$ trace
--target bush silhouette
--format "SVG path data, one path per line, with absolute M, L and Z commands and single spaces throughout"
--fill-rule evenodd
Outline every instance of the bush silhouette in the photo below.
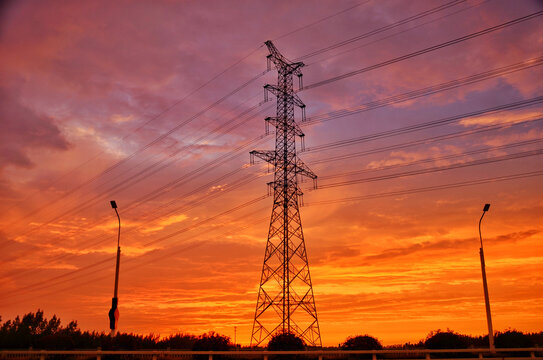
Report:
M 367 335 L 358 335 L 360 336 L 348 337 L 342 345 L 341 343 L 341 349 L 346 350 L 382 350 L 383 348 L 379 340 L 371 336 Z
M 192 347 L 192 351 L 226 351 L 231 347 L 230 338 L 226 336 L 218 334 L 212 331 L 211 332 L 201 335 L 197 338 Z
M 468 342 L 467 336 L 456 333 L 450 330 L 444 331 L 439 330 L 430 333 L 427 337 L 424 343 L 425 347 L 429 349 L 461 349 L 468 348 L 469 343 Z
M 198 338 L 196 336 L 189 334 L 185 334 L 179 333 L 177 334 L 168 336 L 168 337 L 163 339 L 158 342 L 161 348 L 167 348 L 179 350 L 191 350 L 195 343 Z
M 270 340 L 267 346 L 267 350 L 272 351 L 281 351 L 279 350 L 288 351 L 305 350 L 305 342 L 295 334 L 288 332 L 278 333 L 273 336 Z
M 528 336 L 518 331 L 514 330 L 508 330 L 504 332 L 500 332 L 496 333 L 495 338 L 495 346 L 501 348 L 526 348 L 535 346 L 532 339 Z
M 218 334 L 212 331 L 211 332 L 200 335 L 195 341 L 192 347 L 192 351 L 226 351 L 231 348 L 230 337 Z M 206 355 L 197 355 L 192 357 L 195 360 L 205 360 L 209 357 Z M 228 358 L 224 356 L 214 356 L 214 359 L 221 360 L 225 360 Z

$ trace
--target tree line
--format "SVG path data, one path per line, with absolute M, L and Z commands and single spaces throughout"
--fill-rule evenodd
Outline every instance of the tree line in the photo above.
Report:
M 130 333 L 118 333 L 113 337 L 104 332 L 88 331 L 81 331 L 76 321 L 69 322 L 66 326 L 62 326 L 60 318 L 55 315 L 49 319 L 45 318 L 42 309 L 5 322 L 0 317 L 0 349 L 36 349 L 59 350 L 82 349 L 123 350 L 155 349 L 188 350 L 212 350 L 217 351 L 233 349 L 240 346 L 232 343 L 230 337 L 213 332 L 206 333 L 198 336 L 190 334 L 178 333 L 161 339 L 159 335 L 142 335 Z M 412 343 L 383 347 L 379 340 L 369 335 L 361 335 L 348 337 L 344 342 L 338 345 L 338 349 L 353 350 L 411 349 L 445 349 L 478 348 L 488 347 L 488 336 L 475 336 L 463 335 L 448 329 L 433 331 L 424 339 L 416 343 Z M 495 347 L 500 348 L 515 348 L 539 346 L 543 345 L 543 331 L 534 333 L 525 333 L 513 330 L 495 333 Z M 272 337 L 267 346 L 267 350 L 305 350 L 306 346 L 303 340 L 292 334 L 279 333 Z

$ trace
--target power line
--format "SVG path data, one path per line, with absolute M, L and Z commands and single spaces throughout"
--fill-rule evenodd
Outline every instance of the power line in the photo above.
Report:
M 501 112 L 507 110 L 509 111 L 523 108 L 543 103 L 543 96 L 539 96 L 530 99 L 502 105 L 462 114 L 439 119 L 422 123 L 366 135 L 354 138 L 341 140 L 329 143 L 318 145 L 312 147 L 306 148 L 305 152 L 310 152 L 336 148 L 356 144 L 362 142 L 406 134 L 450 124 L 462 119 L 474 117 L 492 113 Z
M 414 126 L 419 130 L 424 127 L 433 126 L 437 124 L 443 124 L 451 121 L 483 114 L 508 109 L 516 109 L 537 103 L 542 101 L 542 97 L 538 97 L 530 99 L 503 105 L 474 112 L 459 115 Z M 396 135 L 405 132 L 410 132 L 416 130 L 411 126 L 380 133 L 369 135 L 355 140 L 360 141 L 364 141 Z M 417 145 L 428 142 L 434 142 L 437 140 L 431 137 L 430 139 L 424 139 L 415 143 L 411 142 L 393 146 L 392 149 L 402 148 Z M 389 150 L 391 149 L 390 145 L 389 147 L 375 149 L 361 153 L 355 153 L 354 156 L 361 156 Z M 351 157 L 354 155 L 346 155 L 348 156 L 335 157 L 326 159 L 317 159 L 314 163 L 319 163 Z M 322 145 L 317 148 L 309 149 L 309 152 L 326 149 L 328 147 L 336 147 L 340 145 L 334 142 L 333 146 L 326 146 Z M 463 136 L 471 134 L 473 130 L 469 130 L 465 132 L 461 132 L 455 136 Z M 202 166 L 202 168 L 210 169 L 209 164 Z M 485 128 L 481 129 L 486 131 L 495 128 L 495 126 L 485 130 Z M 347 145 L 353 142 L 352 138 L 351 140 L 347 141 Z M 442 136 L 437 138 L 438 141 L 444 138 Z M 245 144 L 244 149 L 249 145 Z M 144 199 L 140 199 L 140 204 Z
M 539 101 L 541 99 L 535 98 L 510 104 L 502 105 L 497 107 L 481 110 L 481 111 L 464 114 L 450 118 L 429 122 L 432 124 L 447 122 L 455 119 L 459 119 L 483 114 L 488 112 L 501 110 L 508 109 L 519 108 L 523 106 L 530 105 Z M 368 137 L 358 140 L 369 140 L 369 138 L 377 138 L 394 135 L 406 130 L 411 130 L 404 128 L 393 130 L 387 133 L 373 134 Z M 318 163 L 325 161 L 329 161 L 331 159 L 320 159 L 315 162 Z M 378 149 L 374 149 L 372 153 L 378 152 L 384 150 Z M 364 154 L 356 153 L 357 157 Z M 248 147 L 247 143 L 244 147 Z M 334 160 L 338 159 L 336 156 Z M 408 145 L 414 145 L 413 143 Z
M 543 117 L 532 117 L 522 120 L 515 120 L 498 124 L 482 126 L 475 129 L 460 131 L 448 134 L 429 137 L 420 140 L 404 142 L 399 144 L 384 146 L 368 150 L 341 155 L 333 156 L 326 158 L 320 158 L 312 161 L 317 164 L 363 156 L 394 150 L 403 149 L 420 145 L 424 145 L 466 136 L 488 132 L 507 128 L 511 128 L 537 122 L 542 121 Z
M 190 225 L 143 244 L 143 248 L 147 248 L 151 245 L 153 245 L 194 229 L 213 221 L 221 217 L 255 204 L 268 197 L 268 195 L 264 195 L 245 202 L 227 210 L 202 220 L 197 223 Z M 48 282 L 59 280 L 58 283 L 64 283 L 74 280 L 72 279 L 63 279 L 65 278 L 84 271 L 101 265 L 111 261 L 111 259 L 107 259 L 91 264 L 64 274 L 59 275 L 49 279 L 33 283 L 21 288 L 3 294 L 4 297 L 8 297 L 19 291 L 23 291 L 32 289 L 32 291 L 39 290 L 44 288 L 48 288 L 52 285 Z M 205 232 L 200 231 L 199 233 L 193 236 L 198 236 Z M 210 231 L 216 229 L 216 227 L 209 230 Z M 94 272 L 102 271 L 99 269 Z
M 349 11 L 355 8 L 365 4 L 372 0 L 366 0 L 364 1 L 359 3 L 333 14 L 320 19 L 316 21 L 293 30 L 273 39 L 275 41 L 291 35 L 323 22 L 334 17 Z
M 528 157 L 542 155 L 543 153 L 543 148 L 533 150 L 525 151 L 511 154 L 487 158 L 452 164 L 443 166 L 439 166 L 396 173 L 357 179 L 326 184 L 319 184 L 319 189 L 324 189 L 358 184 L 385 180 L 396 179 L 411 176 L 433 173 L 464 168 L 510 160 L 520 159 Z
M 57 286 L 62 284 L 89 276 L 109 269 L 111 265 L 103 264 L 111 261 L 111 258 L 106 260 L 68 272 L 62 275 L 28 285 L 23 288 L 19 288 L 3 294 L 5 298 L 20 296 L 26 294 Z M 124 264 L 135 262 L 130 268 L 130 266 L 123 268 L 123 272 L 137 269 L 141 269 L 142 265 L 154 262 L 158 260 L 166 258 L 193 248 L 205 245 L 206 241 L 192 242 L 187 245 L 182 244 L 172 248 L 168 248 L 167 252 L 157 257 L 155 253 L 145 253 L 139 257 L 130 257 L 122 261 Z M 204 234 L 216 231 L 230 222 L 218 224 L 211 228 L 206 229 L 184 239 L 184 243 L 191 239 L 194 239 Z M 248 225 L 236 228 L 235 232 L 247 228 L 263 221 L 268 217 L 249 222 Z M 239 218 L 249 218 L 269 207 L 265 206 L 246 214 Z M 81 272 L 101 265 L 106 265 L 92 271 L 93 272 L 82 274 Z M 227 236 L 233 234 L 233 232 L 223 232 L 217 239 L 223 239 Z M 67 290 L 82 285 L 81 281 L 78 281 L 71 286 L 62 290 Z M 141 257 L 148 257 L 152 258 L 142 261 Z M 63 279 L 65 278 L 74 275 L 75 273 L 75 277 L 70 279 Z M 58 290 L 52 293 L 58 293 Z M 95 281 L 102 278 L 92 280 Z M 88 284 L 88 281 L 83 284 Z
M 445 119 L 448 121 L 456 119 L 463 119 L 480 115 L 486 113 L 521 108 L 539 102 L 539 98 L 535 98 L 503 105 L 496 107 L 485 109 L 475 112 L 467 113 L 451 117 Z M 237 169 L 232 172 L 201 186 L 201 187 L 183 195 L 182 197 L 185 198 L 211 185 L 215 182 L 227 178 L 233 173 L 237 173 L 241 169 Z M 372 138 L 378 138 L 395 135 L 407 128 L 400 128 L 389 132 L 373 134 L 362 140 L 368 140 Z M 394 149 L 412 146 L 422 143 L 435 142 L 435 137 L 424 139 L 415 144 L 410 142 L 396 145 L 394 145 Z M 167 213 L 155 216 L 151 221 L 165 216 L 172 213 L 180 210 L 187 211 L 190 203 L 171 210 Z M 377 148 L 360 153 L 355 153 L 356 156 L 360 156 L 390 150 L 390 147 Z M 341 158 L 352 157 L 351 155 L 345 155 L 341 157 L 334 157 L 330 159 L 319 159 L 314 162 L 319 163 L 335 160 L 340 160 Z M 469 135 L 473 133 L 473 130 L 467 130 L 467 131 L 454 134 L 454 137 Z M 438 119 L 424 124 L 434 124 L 444 122 L 444 119 Z M 498 127 L 492 126 L 491 129 L 499 129 L 505 127 L 509 127 L 510 122 Z M 210 201 L 211 197 L 205 197 L 198 200 L 201 204 L 206 198 Z M 144 224 L 132 230 L 146 226 Z M 174 204 L 176 200 L 172 200 L 170 204 Z M 513 124 L 519 120 L 514 120 Z M 443 138 L 441 135 L 438 140 Z M 487 131 L 487 128 L 481 129 Z M 250 181 L 255 180 L 252 177 Z M 246 144 L 246 148 L 250 144 Z M 447 135 L 448 139 L 451 136 Z
M 135 175 L 129 175 L 124 179 L 119 180 L 116 184 L 96 195 L 92 198 L 83 202 L 84 205 L 78 204 L 66 210 L 60 214 L 32 229 L 30 229 L 22 235 L 26 235 L 77 211 L 82 211 L 97 203 L 101 199 L 108 194 L 119 188 L 126 189 L 130 186 L 138 183 L 150 176 L 172 164 L 171 162 L 152 170 L 160 164 L 155 163 Z M 243 119 L 243 117 L 253 110 L 262 105 L 262 102 L 246 110 L 226 123 L 219 126 L 214 132 L 217 132 L 232 121 L 242 118 L 243 122 L 237 125 L 236 127 L 251 119 L 253 119 L 256 115 Z M 216 159 L 209 163 L 201 166 L 198 169 L 183 175 L 183 179 L 207 169 L 208 171 L 214 168 L 208 166 L 215 164 L 219 161 Z M 196 141 L 193 141 L 191 145 L 187 145 L 181 149 L 174 152 L 169 156 L 171 158 L 182 151 L 190 148 L 203 138 L 201 138 Z M 44 209 L 52 204 L 48 204 L 33 212 L 35 213 Z M 233 152 L 230 152 L 218 158 L 222 160 Z M 261 138 L 250 140 L 253 142 L 263 139 Z M 147 172 L 151 172 L 147 176 L 140 177 Z M 224 135 L 233 130 L 231 129 L 222 135 Z M 139 202 L 144 201 L 141 199 L 136 201 Z M 169 186 L 164 186 L 161 188 L 166 188 Z M 64 194 L 61 198 L 68 195 Z M 148 198 L 154 198 L 153 195 Z M 168 159 L 164 159 L 163 162 Z
M 543 176 L 543 171 L 534 171 L 530 172 L 520 173 L 509 175 L 499 176 L 466 181 L 446 184 L 429 186 L 402 190 L 385 192 L 360 196 L 355 196 L 343 198 L 311 202 L 312 203 L 306 203 L 306 206 L 326 205 L 331 204 L 345 202 L 367 200 L 393 196 L 409 195 L 424 192 L 435 191 L 478 185 L 504 181 L 523 179 L 532 177 Z
M 329 175 L 320 176 L 319 179 L 322 180 L 338 178 L 348 176 L 358 175 L 383 171 L 426 164 L 429 163 L 434 163 L 440 161 L 456 159 L 462 158 L 467 156 L 478 155 L 495 151 L 509 149 L 524 146 L 539 144 L 543 142 L 543 139 L 538 138 L 534 139 L 494 146 L 467 151 L 460 153 L 447 154 L 445 155 L 429 157 L 412 161 L 376 167 L 368 168 Z
M 231 69 L 245 60 L 264 46 L 265 45 L 260 45 L 243 57 L 236 61 L 192 91 L 183 97 L 178 99 L 171 105 L 152 117 L 142 125 L 131 131 L 131 133 L 124 136 L 121 140 L 125 140 L 152 122 L 163 116 L 184 101 L 217 79 Z M 95 160 L 102 156 L 106 151 L 100 151 L 96 155 L 62 175 L 56 178 L 47 185 L 48 187 L 52 186 L 62 179 Z M 29 195 L 20 202 L 24 202 L 29 199 L 32 195 Z M 23 219 L 27 217 L 26 215 Z
M 234 90 L 197 114 L 181 123 L 166 133 L 157 138 L 153 141 L 129 156 L 105 170 L 100 174 L 79 186 L 64 194 L 68 195 L 79 189 L 85 185 L 95 180 L 99 177 L 109 172 L 121 164 L 127 161 L 138 153 L 157 143 L 181 127 L 185 125 L 221 102 L 228 97 L 234 94 L 265 73 L 263 72 Z M 461 41 L 493 31 L 515 24 L 522 21 L 528 20 L 536 16 L 540 16 L 542 12 L 538 12 L 485 30 L 429 48 L 391 60 L 385 63 L 381 63 L 379 67 L 390 63 L 399 61 L 406 58 L 406 56 L 411 57 L 426 52 Z M 324 82 L 315 83 L 305 88 L 315 87 L 322 85 L 326 82 L 336 81 L 343 78 L 365 71 L 369 71 L 370 68 L 375 68 L 375 64 L 373 67 L 366 68 L 324 81 Z M 23 219 L 35 213 L 33 212 L 23 217 Z M 51 204 L 46 205 L 50 206 Z
M 542 10 L 507 22 L 472 33 L 458 38 L 435 45 L 407 54 L 369 66 L 343 74 L 335 77 L 320 81 L 304 86 L 303 90 L 307 90 L 329 84 L 330 83 L 341 80 L 366 72 L 373 70 L 411 58 L 453 45 L 496 31 L 533 19 L 539 16 L 543 15 L 543 10 Z
M 450 17 L 469 10 L 476 7 L 493 0 L 482 0 L 482 1 L 450 13 L 444 15 L 428 21 L 420 23 L 409 28 L 400 30 L 396 32 L 390 34 L 371 41 L 366 42 L 362 44 L 324 57 L 320 59 L 307 64 L 308 67 L 318 63 L 332 59 L 343 55 L 366 47 L 400 35 L 403 35 L 414 30 Z
M 189 93 L 176 101 L 172 104 L 157 114 L 152 116 L 149 120 L 132 131 L 134 134 L 153 121 L 163 116 L 185 100 L 196 93 L 245 60 L 263 47 L 263 43 L 238 60 L 233 63 Z M 356 4 L 343 10 L 301 27 L 282 35 L 276 39 L 284 38 L 294 33 L 298 32 L 341 14 L 369 2 L 371 0 L 367 0 L 357 4 Z M 64 174 L 51 181 L 47 186 L 50 187 L 65 177 L 95 160 L 105 153 L 101 151 L 93 157 Z M 125 140 L 133 134 L 129 134 L 124 136 L 121 140 Z M 264 72 L 257 75 L 258 78 L 268 72 L 267 71 Z M 33 195 L 29 195 L 24 199 L 19 202 L 23 202 Z M 23 219 L 32 214 L 33 213 L 21 218 Z
M 540 66 L 543 62 L 543 57 L 539 57 L 525 60 L 525 61 L 502 67 L 485 72 L 471 75 L 470 76 L 446 82 L 382 99 L 370 102 L 351 109 L 342 109 L 329 113 L 317 115 L 309 118 L 302 126 L 318 122 L 326 121 L 373 109 L 391 104 L 396 103 L 450 89 L 467 84 L 471 84 L 476 82 L 522 70 L 535 66 Z M 112 191 L 120 186 L 126 189 L 128 184 L 125 180 L 120 180 L 115 187 L 111 188 L 108 192 Z M 240 117 L 251 111 L 256 107 L 256 105 L 237 116 Z M 138 182 L 142 180 L 137 181 L 132 174 L 129 178 L 131 182 Z M 167 164 L 152 172 L 154 174 L 169 165 Z M 170 154 L 170 158 L 175 155 L 187 147 Z M 222 128 L 221 126 L 213 131 L 216 132 Z M 70 213 L 75 209 L 73 208 L 65 213 Z M 168 188 L 168 185 L 164 185 L 163 188 Z M 77 209 L 82 210 L 78 205 Z M 197 143 L 198 139 L 192 143 Z M 254 118 L 253 116 L 247 120 Z M 156 165 L 152 165 L 149 169 Z
M 84 183 L 82 186 L 85 185 Z M 81 187 L 80 185 L 79 189 Z M 50 205 L 49 203 L 48 207 Z M 206 111 L 205 109 L 204 112 Z M 251 79 L 250 81 L 252 81 Z M 212 104 L 211 106 L 213 106 Z M 511 23 L 511 22 L 510 21 L 510 23 Z M 242 84 L 242 86 L 243 86 L 243 85 Z M 450 85 L 449 84 L 449 86 L 450 86 Z M 219 99 L 219 101 L 220 101 L 220 100 Z M 172 128 L 172 130 L 173 130 L 173 129 Z M 134 154 L 133 153 L 133 155 L 134 155 Z M 67 194 L 66 193 L 66 195 L 67 195 Z
M 219 192 L 210 193 L 170 210 L 166 213 L 156 216 L 148 218 L 145 222 L 135 227 L 131 227 L 123 232 L 127 235 L 144 228 L 153 221 L 163 218 L 168 215 L 181 210 L 185 212 L 201 204 L 228 193 L 255 180 L 259 178 L 258 174 L 250 177 L 244 177 L 233 182 Z M 68 258 L 75 255 L 66 253 L 55 257 L 48 257 L 41 265 L 56 263 L 60 260 Z M 13 279 L 37 271 L 32 269 L 27 269 L 5 274 L 5 276 L 11 276 Z M 99 245 L 110 239 L 109 234 L 96 238 L 91 248 L 94 248 Z M 183 195 L 185 198 L 195 193 L 205 187 L 209 187 L 210 184 L 217 180 L 216 178 L 215 180 L 207 184 L 202 185 L 201 187 Z M 239 168 L 222 176 L 225 178 L 244 169 L 245 168 Z M 88 249 L 89 244 L 84 242 L 79 245 L 84 246 Z M 86 230 L 94 228 L 93 224 L 90 224 L 86 229 Z M 11 259 L 16 260 L 22 257 Z M 163 205 L 158 208 L 166 206 L 167 205 Z
M 341 109 L 308 117 L 306 121 L 300 125 L 305 127 L 314 123 L 319 123 L 383 107 L 394 104 L 400 103 L 418 98 L 457 88 L 461 86 L 473 84 L 482 81 L 528 69 L 534 67 L 543 65 L 543 56 L 532 58 L 516 63 L 460 78 L 436 84 L 422 88 L 375 100 L 350 108 Z
M 239 86 L 197 113 L 186 119 L 169 130 L 129 155 L 109 167 L 81 184 L 67 191 L 60 197 L 37 210 L 28 213 L 18 220 L 19 221 L 29 217 L 44 209 L 49 207 L 69 195 L 70 195 L 88 185 L 122 165 L 126 163 L 137 155 L 163 140 L 184 126 L 190 123 L 208 111 L 217 106 L 233 95 L 237 93 L 250 84 L 265 74 L 268 71 L 264 71 Z
M 453 1 L 446 3 L 411 16 L 382 27 L 370 31 L 365 33 L 334 44 L 306 54 L 300 57 L 295 59 L 295 61 L 301 61 L 309 58 L 335 49 L 352 43 L 378 34 L 397 27 L 406 24 L 410 22 L 444 10 L 456 5 L 458 5 L 465 2 L 467 0 L 453 0 Z

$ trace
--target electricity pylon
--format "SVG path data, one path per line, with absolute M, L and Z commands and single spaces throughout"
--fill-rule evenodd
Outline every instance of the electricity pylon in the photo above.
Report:
M 299 198 L 302 194 L 298 184 L 298 176 L 304 176 L 313 179 L 315 186 L 317 177 L 296 155 L 296 135 L 303 140 L 304 135 L 294 118 L 294 106 L 302 108 L 302 122 L 305 118 L 305 106 L 293 90 L 293 76 L 298 76 L 301 88 L 301 68 L 305 65 L 301 62 L 292 63 L 279 52 L 270 40 L 266 44 L 270 53 L 268 57 L 268 69 L 273 62 L 278 72 L 278 85 L 265 85 L 265 99 L 269 91 L 277 97 L 276 117 L 266 117 L 266 125 L 270 124 L 275 127 L 275 150 L 264 151 L 256 150 L 250 152 L 252 162 L 255 156 L 266 161 L 274 166 L 274 181 L 270 184 L 273 189 L 273 206 L 257 302 L 252 332 L 251 345 L 258 345 L 272 335 L 279 333 L 291 333 L 300 337 L 310 346 L 322 346 L 320 333 L 299 209 Z

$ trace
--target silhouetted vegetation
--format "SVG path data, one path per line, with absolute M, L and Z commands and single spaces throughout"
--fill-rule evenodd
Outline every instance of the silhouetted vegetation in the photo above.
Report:
M 192 349 L 194 344 L 198 338 L 196 336 L 188 334 L 176 334 L 160 340 L 160 344 L 164 347 L 169 348 L 173 350 L 187 350 Z
M 498 348 L 526 348 L 534 346 L 534 341 L 527 335 L 515 330 L 510 330 L 503 332 L 497 332 L 495 336 L 495 346 Z
M 427 337 L 424 342 L 424 347 L 428 349 L 465 349 L 469 347 L 470 343 L 470 336 L 462 335 L 451 330 L 447 329 L 447 331 L 442 331 L 439 329 L 436 331 L 430 333 Z M 435 357 L 441 358 L 460 357 L 472 357 L 472 355 L 468 353 L 459 354 L 447 353 L 440 353 L 432 355 Z
M 104 332 L 98 332 L 80 331 L 76 321 L 71 321 L 65 328 L 61 324 L 61 320 L 54 315 L 50 320 L 46 319 L 41 309 L 34 313 L 25 314 L 21 319 L 19 316 L 2 324 L 0 319 L 0 348 L 7 349 L 49 349 L 54 350 L 67 349 L 95 349 L 100 347 L 104 350 L 168 349 L 175 349 L 190 350 L 198 339 L 196 336 L 187 334 L 176 334 L 160 340 L 158 335 L 142 335 L 123 333 L 117 333 L 113 338 Z
M 340 347 L 344 350 L 380 350 L 384 348 L 379 341 L 379 340 L 371 336 L 367 335 L 358 335 L 360 336 L 348 337 L 346 340 Z
M 294 334 L 289 332 L 281 332 L 272 336 L 267 346 L 267 350 L 272 351 L 280 351 L 278 350 L 290 351 L 305 350 L 305 342 L 300 338 Z
M 438 330 L 429 334 L 424 342 L 425 347 L 429 349 L 461 349 L 468 348 L 469 344 L 469 337 L 465 335 L 462 335 L 447 329 L 447 331 Z
M 210 332 L 199 336 L 193 344 L 191 349 L 194 351 L 226 351 L 232 349 L 233 345 L 230 341 L 230 337 L 225 336 L 214 332 Z M 203 360 L 207 359 L 207 356 L 203 355 L 198 355 L 193 358 L 199 360 Z M 223 356 L 216 356 L 217 360 L 223 360 L 227 358 Z
M 56 350 L 85 349 L 122 350 L 155 349 L 190 350 L 200 351 L 210 350 L 214 351 L 229 350 L 233 348 L 229 337 L 212 332 L 197 336 L 189 334 L 176 334 L 160 339 L 160 335 L 143 335 L 124 333 L 118 333 L 113 337 L 104 332 L 97 332 L 81 331 L 76 321 L 71 321 L 65 326 L 61 326 L 61 320 L 55 315 L 49 319 L 45 318 L 42 309 L 34 313 L 29 313 L 3 323 L 0 317 L 0 349 L 45 349 Z M 416 343 L 408 343 L 386 347 L 388 349 L 447 349 L 484 348 L 488 347 L 488 337 L 463 335 L 447 329 L 446 331 L 439 330 L 433 331 L 423 340 Z M 539 347 L 543 346 L 543 331 L 535 333 L 525 333 L 512 329 L 495 333 L 495 348 L 514 348 Z M 306 346 L 302 339 L 291 333 L 279 333 L 272 337 L 268 345 L 267 350 L 304 350 Z M 377 339 L 368 335 L 348 337 L 339 347 L 346 350 L 379 350 L 384 348 Z
M 383 348 L 379 340 L 373 337 L 366 334 L 367 335 L 360 335 L 352 337 L 348 337 L 344 343 L 339 346 L 343 350 L 382 350 Z M 365 354 L 359 354 L 357 355 L 351 356 L 348 358 L 359 359 L 371 359 L 373 355 Z
M 267 350 L 272 351 L 301 351 L 306 349 L 306 345 L 303 339 L 292 333 L 288 332 L 280 332 L 275 334 L 274 334 L 268 343 Z M 280 356 L 272 356 L 270 360 L 289 360 L 300 359 L 303 357 L 291 355 L 282 355 Z
M 230 342 L 230 337 L 218 334 L 213 331 L 202 335 L 198 337 L 192 346 L 192 351 L 224 351 L 228 350 L 233 346 Z

